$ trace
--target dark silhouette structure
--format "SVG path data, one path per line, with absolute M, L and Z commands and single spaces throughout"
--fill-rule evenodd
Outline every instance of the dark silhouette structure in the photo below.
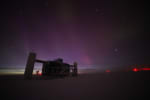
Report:
M 73 65 L 69 65 L 69 64 L 63 62 L 63 59 L 60 58 L 52 61 L 45 61 L 37 59 L 36 58 L 36 53 L 29 53 L 29 54 L 25 70 L 24 75 L 25 79 L 31 79 L 32 77 L 32 75 L 34 67 L 35 62 L 40 63 L 42 63 L 43 64 L 42 69 L 42 76 L 71 76 L 69 75 L 73 76 L 77 76 L 77 63 L 76 61 Z

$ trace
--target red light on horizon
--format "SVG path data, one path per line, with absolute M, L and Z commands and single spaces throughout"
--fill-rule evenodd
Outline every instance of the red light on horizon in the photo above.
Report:
M 107 70 L 104 72 L 108 72 L 108 73 L 112 71 L 108 70 Z
M 150 68 L 141 68 L 140 70 L 146 71 L 150 71 Z
M 42 74 L 42 72 L 38 70 L 37 69 L 36 74 L 37 76 L 41 76 Z
M 136 68 L 133 68 L 134 73 L 135 72 L 140 71 Z
M 136 72 L 141 71 L 150 71 L 150 68 L 133 68 L 132 71 Z
M 39 75 L 41 76 L 42 74 L 40 71 Z

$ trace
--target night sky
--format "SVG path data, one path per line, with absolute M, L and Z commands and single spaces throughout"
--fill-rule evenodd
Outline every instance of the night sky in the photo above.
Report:
M 26 63 L 27 57 L 29 52 L 36 52 L 39 59 L 48 60 L 52 60 L 58 58 L 63 58 L 65 62 L 72 64 L 75 60 L 78 62 L 80 67 L 91 66 L 96 66 L 100 68 L 119 68 L 130 65 L 135 64 L 150 64 L 149 59 L 150 61 L 150 39 L 148 36 L 149 31 L 149 27 L 148 16 L 144 8 L 144 1 L 140 0 L 133 1 L 131 0 L 17 0 L 19 1 L 13 0 L 5 0 L 0 2 L 0 49 L 0 68 L 24 68 Z

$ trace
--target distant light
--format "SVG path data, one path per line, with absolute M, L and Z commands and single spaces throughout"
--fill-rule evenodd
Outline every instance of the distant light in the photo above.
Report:
M 41 77 L 42 73 L 40 71 L 38 75 L 40 75 Z
M 104 72 L 108 72 L 108 73 L 112 71 L 108 70 L 107 70 Z
M 140 70 L 146 71 L 150 71 L 150 68 L 141 68 Z
M 133 68 L 134 73 L 135 72 L 140 71 L 136 68 Z
M 134 73 L 135 72 L 142 71 L 150 71 L 150 68 L 138 68 L 140 69 L 136 68 L 133 68 Z

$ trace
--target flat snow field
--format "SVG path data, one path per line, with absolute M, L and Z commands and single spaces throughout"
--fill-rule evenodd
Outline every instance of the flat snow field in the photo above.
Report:
M 150 100 L 150 99 L 146 98 L 150 96 L 150 72 L 113 72 L 111 73 L 99 73 L 83 74 L 79 74 L 78 77 L 73 77 L 57 78 L 39 77 L 33 76 L 33 80 L 25 80 L 22 75 L 1 75 L 0 78 L 0 89 L 1 93 L 0 94 L 1 98 L 0 100 L 137 100 Z

